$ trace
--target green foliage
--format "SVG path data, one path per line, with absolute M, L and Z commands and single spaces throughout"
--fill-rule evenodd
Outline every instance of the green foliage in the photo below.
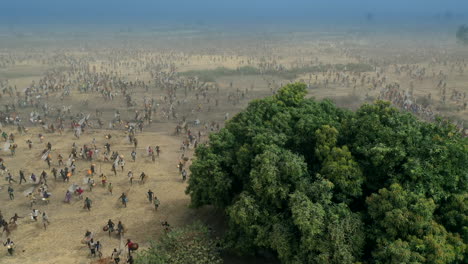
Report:
M 447 232 L 444 227 L 433 220 L 433 216 L 436 205 L 432 199 L 425 198 L 423 194 L 417 194 L 406 191 L 398 184 L 393 184 L 388 191 L 386 188 L 379 190 L 378 194 L 373 194 L 366 200 L 369 207 L 368 212 L 372 220 L 371 236 L 377 243 L 376 248 L 373 255 L 377 263 L 395 263 L 396 260 L 400 263 L 420 262 L 429 263 L 455 263 L 463 261 L 463 253 L 466 248 L 459 236 Z
M 450 196 L 444 201 L 441 204 L 437 213 L 440 222 L 444 224 L 448 231 L 453 232 L 459 232 L 464 239 L 464 243 L 468 245 L 468 193 L 463 193 L 461 194 L 454 194 Z
M 425 123 L 408 114 L 402 113 L 383 102 L 362 106 L 356 113 L 340 109 L 328 101 L 318 102 L 312 99 L 305 99 L 305 85 L 296 83 L 285 86 L 274 96 L 251 102 L 246 110 L 233 117 L 220 132 L 210 136 L 210 143 L 197 149 L 187 192 L 191 197 L 192 206 L 212 205 L 225 210 L 228 228 L 225 240 L 228 248 L 240 254 L 255 254 L 259 249 L 273 251 L 283 263 L 458 263 L 466 261 L 468 233 L 467 227 L 468 153 L 468 140 L 460 135 L 454 127 L 443 122 Z
M 288 106 L 295 106 L 299 105 L 302 101 L 307 92 L 306 91 L 306 85 L 304 84 L 299 83 L 295 84 L 292 84 L 286 85 L 283 89 L 279 90 L 278 95 L 277 93 L 276 98 L 277 102 L 283 105 Z
M 337 191 L 335 194 L 339 201 L 347 202 L 352 197 L 358 197 L 362 194 L 361 187 L 363 180 L 362 173 L 357 163 L 353 159 L 351 154 L 346 146 L 342 147 L 333 147 L 328 156 L 327 156 L 322 164 L 322 168 L 320 174 L 334 183 Z
M 138 254 L 135 262 L 138 264 L 185 264 L 189 263 L 198 264 L 220 264 L 223 262 L 219 254 L 218 242 L 210 237 L 210 232 L 206 227 L 198 223 L 182 228 L 177 228 L 163 235 L 160 241 L 152 243 L 151 247 Z
M 196 207 L 209 203 L 219 207 L 223 207 L 229 204 L 231 199 L 229 195 L 232 185 L 232 180 L 224 169 L 227 164 L 232 163 L 229 159 L 229 154 L 226 153 L 226 156 L 221 156 L 214 153 L 216 150 L 220 151 L 224 148 L 228 149 L 229 140 L 230 136 L 228 130 L 223 130 L 217 135 L 213 135 L 211 149 L 203 145 L 197 148 L 196 155 L 206 161 L 202 163 L 196 163 L 191 166 L 191 171 L 202 177 L 192 177 L 188 180 L 190 184 L 187 191 L 192 193 L 194 198 L 192 205 Z M 199 192 L 193 192 L 191 191 L 194 186 L 202 186 L 205 185 L 210 185 L 213 187 L 211 193 Z
M 365 174 L 373 176 L 365 179 L 365 191 L 367 195 L 377 191 L 384 186 L 388 186 L 393 183 L 398 183 L 412 191 L 424 193 L 434 198 L 437 202 L 455 192 L 466 191 L 467 170 L 465 165 L 468 160 L 468 153 L 465 146 L 467 139 L 461 139 L 459 134 L 455 131 L 454 127 L 438 124 L 421 122 L 408 113 L 403 114 L 385 102 L 378 102 L 373 105 L 364 105 L 357 112 L 355 117 L 347 121 L 344 131 L 351 151 L 358 161 Z
M 343 203 L 335 204 L 330 201 L 320 201 L 314 202 L 310 200 L 308 196 L 299 192 L 297 192 L 291 195 L 290 205 L 292 213 L 292 219 L 299 231 L 301 235 L 300 247 L 298 253 L 301 261 L 306 260 L 307 263 L 354 263 L 361 254 L 362 247 L 364 243 L 364 238 L 363 225 L 359 215 L 351 212 L 349 208 Z M 334 186 L 329 181 L 327 186 Z M 330 200 L 331 195 L 327 196 Z M 328 192 L 332 192 L 330 188 Z

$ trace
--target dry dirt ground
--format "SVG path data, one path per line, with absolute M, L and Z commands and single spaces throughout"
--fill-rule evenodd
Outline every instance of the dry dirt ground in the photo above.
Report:
M 113 248 L 124 247 L 116 236 L 109 237 L 102 229 L 109 218 L 116 222 L 121 220 L 129 231 L 124 236 L 139 242 L 143 247 L 162 232 L 160 221 L 167 221 L 172 225 L 177 226 L 191 222 L 199 214 L 204 212 L 188 209 L 189 197 L 183 194 L 186 186 L 178 172 L 177 166 L 181 153 L 179 149 L 180 139 L 167 133 L 144 132 L 137 135 L 139 142 L 137 161 L 132 163 L 129 159 L 132 148 L 123 132 L 119 131 L 87 131 L 78 141 L 71 133 L 65 133 L 61 136 L 56 134 L 46 134 L 44 143 L 40 143 L 37 135 L 39 131 L 33 128 L 26 135 L 18 136 L 15 140 L 19 146 L 16 156 L 11 157 L 4 152 L 2 156 L 10 171 L 15 175 L 22 168 L 28 177 L 33 171 L 37 176 L 43 169 L 50 175 L 48 181 L 53 194 L 48 205 L 39 200 L 35 208 L 48 213 L 51 223 L 47 230 L 43 229 L 41 220 L 34 222 L 30 217 L 31 209 L 24 193 L 34 186 L 29 179 L 28 183 L 20 185 L 12 184 L 15 191 L 15 199 L 11 202 L 6 191 L 7 185 L 3 181 L 0 196 L 2 203 L 2 212 L 5 217 L 11 217 L 15 213 L 25 218 L 19 220 L 17 230 L 12 231 L 11 237 L 17 245 L 15 257 L 9 257 L 2 253 L 1 263 L 90 263 L 89 250 L 79 242 L 87 229 L 96 233 L 95 239 L 102 242 L 104 256 L 110 255 Z M 103 146 L 108 140 L 103 136 L 109 132 L 112 136 L 110 142 L 112 150 L 116 150 L 127 157 L 124 173 L 119 170 L 117 176 L 112 175 L 110 162 L 96 161 L 97 174 L 103 172 L 114 186 L 113 195 L 108 194 L 107 188 L 101 186 L 99 176 L 94 176 L 97 185 L 91 192 L 86 189 L 84 195 L 93 201 L 92 211 L 83 210 L 83 201 L 74 196 L 70 205 L 63 202 L 66 190 L 73 182 L 85 186 L 84 182 L 90 162 L 81 160 L 77 160 L 77 172 L 71 178 L 69 183 L 64 183 L 60 180 L 54 181 L 46 164 L 40 157 L 47 141 L 53 142 L 52 152 L 53 166 L 58 166 L 56 156 L 60 153 L 64 154 L 70 152 L 72 141 L 79 145 L 90 144 L 95 137 L 97 145 Z M 160 145 L 163 154 L 154 163 L 146 155 L 145 147 Z M 148 189 L 152 190 L 162 202 L 157 213 L 145 196 Z M 133 170 L 136 180 L 141 172 L 145 172 L 150 178 L 142 185 L 137 179 L 131 186 L 127 176 L 128 170 Z M 127 208 L 123 208 L 117 198 L 123 192 L 128 193 L 129 201 Z M 25 141 L 30 138 L 34 141 L 33 149 L 29 150 Z

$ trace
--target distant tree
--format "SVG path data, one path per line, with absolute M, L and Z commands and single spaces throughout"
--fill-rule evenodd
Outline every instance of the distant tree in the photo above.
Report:
M 468 140 L 460 135 L 454 127 L 443 122 L 425 123 L 410 114 L 399 111 L 386 102 L 364 105 L 355 112 L 339 109 L 329 101 L 318 102 L 312 99 L 305 99 L 306 89 L 304 84 L 297 83 L 284 86 L 276 95 L 251 102 L 246 110 L 233 117 L 219 133 L 211 134 L 208 145 L 201 145 L 196 151 L 196 158 L 191 167 L 192 174 L 186 191 L 191 197 L 191 206 L 196 207 L 211 205 L 223 209 L 229 226 L 225 239 L 227 248 L 240 254 L 254 254 L 260 249 L 273 251 L 283 263 L 393 263 L 464 263 L 467 259 L 467 237 Z
M 460 25 L 456 33 L 456 36 L 457 38 L 461 43 L 468 44 L 468 26 L 464 25 Z

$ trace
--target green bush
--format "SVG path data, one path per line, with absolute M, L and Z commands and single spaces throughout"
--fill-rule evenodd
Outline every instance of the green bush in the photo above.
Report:
M 150 247 L 137 255 L 136 260 L 137 264 L 215 264 L 220 264 L 223 262 L 220 256 L 218 247 L 219 241 L 211 238 L 211 234 L 207 227 L 199 223 L 197 223 L 181 228 L 176 228 L 163 235 L 158 242 L 153 242 Z

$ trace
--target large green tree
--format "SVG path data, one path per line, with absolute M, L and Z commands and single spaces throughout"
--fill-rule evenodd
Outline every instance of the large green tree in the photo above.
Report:
M 400 112 L 385 102 L 364 105 L 355 112 L 338 108 L 330 101 L 317 101 L 305 98 L 306 88 L 304 84 L 295 83 L 285 86 L 276 95 L 251 102 L 247 109 L 233 117 L 220 132 L 211 135 L 209 143 L 198 148 L 187 190 L 193 207 L 212 205 L 225 211 L 228 227 L 225 239 L 228 248 L 241 254 L 252 254 L 260 249 L 273 251 L 283 263 L 351 263 L 362 262 L 385 263 L 464 263 L 467 259 L 467 238 L 468 142 L 447 122 L 424 123 L 410 114 Z

